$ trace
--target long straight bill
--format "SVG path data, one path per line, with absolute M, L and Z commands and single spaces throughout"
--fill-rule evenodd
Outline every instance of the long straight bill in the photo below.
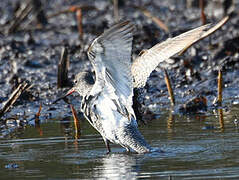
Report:
M 70 95 L 75 92 L 75 88 L 74 87 L 72 88 L 64 95 L 56 99 L 53 103 L 54 104 L 62 99 L 67 103 L 70 104 L 68 101 L 68 99 L 66 97 Z

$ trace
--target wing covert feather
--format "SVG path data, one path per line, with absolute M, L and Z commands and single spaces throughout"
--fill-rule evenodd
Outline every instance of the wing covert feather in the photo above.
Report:
M 203 35 L 208 28 L 209 28 L 210 24 L 208 24 L 186 32 L 180 35 L 173 38 L 170 38 L 165 41 L 161 43 L 156 44 L 156 45 L 140 54 L 134 61 L 131 68 L 133 79 L 134 79 L 133 86 L 137 88 L 145 86 L 147 79 L 152 71 L 162 62 L 167 59 L 183 50 L 184 48 L 189 46 L 199 40 Z

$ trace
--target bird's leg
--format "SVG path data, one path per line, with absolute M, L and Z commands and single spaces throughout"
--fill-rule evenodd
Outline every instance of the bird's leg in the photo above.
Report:
M 126 152 L 129 153 L 130 153 L 130 148 L 126 147 L 124 148 L 126 148 Z
M 109 143 L 109 140 L 105 139 L 104 140 L 107 150 L 107 153 L 108 155 L 111 151 Z

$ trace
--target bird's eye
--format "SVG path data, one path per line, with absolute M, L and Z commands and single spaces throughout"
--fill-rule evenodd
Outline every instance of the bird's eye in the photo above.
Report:
M 77 84 L 78 81 L 76 80 L 74 80 L 74 84 Z

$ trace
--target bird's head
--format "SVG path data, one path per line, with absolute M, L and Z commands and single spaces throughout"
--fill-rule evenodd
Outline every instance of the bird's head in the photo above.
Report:
M 59 98 L 56 99 L 53 103 L 53 104 L 57 102 L 62 99 L 63 99 L 68 103 L 65 98 L 75 92 L 78 92 L 81 96 L 85 97 L 91 90 L 93 86 L 95 81 L 93 75 L 93 73 L 89 72 L 81 72 L 77 74 L 74 80 L 74 86 L 64 95 Z
M 78 94 L 82 96 L 83 96 L 83 97 L 87 95 L 87 93 L 88 95 L 93 86 L 95 81 L 92 73 L 87 71 L 84 72 L 81 72 L 76 75 L 74 81 L 74 86 L 67 92 L 66 96 L 67 96 L 73 93 L 74 92 L 80 93 Z

